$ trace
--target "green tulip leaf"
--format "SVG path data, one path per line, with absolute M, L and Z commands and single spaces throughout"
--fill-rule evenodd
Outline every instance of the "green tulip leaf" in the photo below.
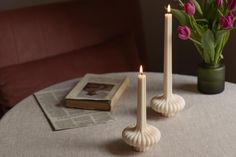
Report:
M 222 44 L 222 46 L 226 46 L 225 45 L 228 40 L 230 32 L 229 30 L 221 30 L 222 31 L 218 31 L 216 34 L 216 46 Z
M 207 63 L 212 63 L 214 61 L 215 51 L 215 40 L 214 35 L 212 31 L 208 29 L 208 30 L 203 33 L 202 36 L 201 41 L 204 53 L 204 58 L 206 62 L 207 60 Z
M 223 59 L 222 57 L 223 49 L 225 46 L 229 38 L 230 34 L 230 30 L 223 30 L 216 32 L 216 40 L 215 44 L 216 44 L 215 52 L 216 50 L 215 55 L 215 63 L 217 63 L 222 59 Z
M 196 8 L 196 9 L 200 15 L 204 15 L 203 14 L 201 7 L 197 1 L 198 0 L 192 0 L 192 1 L 194 4 Z
M 230 35 L 230 31 L 228 31 L 225 33 L 224 40 L 223 46 L 224 45 L 225 47 L 225 43 L 226 44 L 228 40 Z
M 205 0 L 204 5 L 204 15 L 203 15 L 208 21 L 211 26 L 215 18 L 215 16 L 217 12 L 217 10 L 215 6 L 215 0 Z
M 174 16 L 179 22 L 180 24 L 184 26 L 188 25 L 188 18 L 186 14 L 181 10 L 173 9 L 171 9 L 171 11 Z

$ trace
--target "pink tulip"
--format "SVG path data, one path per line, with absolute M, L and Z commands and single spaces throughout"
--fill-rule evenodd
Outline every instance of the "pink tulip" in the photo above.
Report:
M 220 24 L 223 29 L 229 29 L 233 28 L 233 26 L 234 18 L 233 20 L 234 17 L 232 13 L 233 12 L 229 12 L 227 16 L 226 17 L 222 16 L 220 18 Z
M 196 11 L 194 3 L 190 0 L 189 2 L 184 4 L 184 9 L 186 13 L 190 16 L 193 16 L 195 13 L 195 9 Z
M 215 3 L 216 1 L 216 5 L 218 8 L 222 6 L 223 4 L 223 0 L 216 0 Z
M 190 38 L 191 32 L 189 27 L 185 26 L 178 26 L 178 37 L 183 40 L 188 40 Z
M 236 0 L 229 0 L 228 3 L 228 9 L 232 11 L 235 11 L 236 9 Z

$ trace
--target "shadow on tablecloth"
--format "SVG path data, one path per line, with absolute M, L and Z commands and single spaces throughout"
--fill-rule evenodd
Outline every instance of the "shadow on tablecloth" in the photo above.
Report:
M 124 143 L 124 141 L 120 138 L 116 138 L 118 139 L 115 139 L 111 141 L 108 142 L 105 146 L 106 149 L 112 154 L 122 156 L 129 156 L 129 155 L 131 156 L 139 154 L 139 153 L 135 151 L 132 147 Z

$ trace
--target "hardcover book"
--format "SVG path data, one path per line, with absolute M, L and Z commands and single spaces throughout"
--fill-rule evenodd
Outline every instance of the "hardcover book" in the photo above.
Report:
M 65 103 L 67 107 L 79 108 L 86 109 L 109 110 L 111 110 L 112 106 L 116 103 L 119 98 L 128 86 L 129 82 L 128 78 L 124 76 L 99 75 L 93 74 L 86 74 L 69 93 L 65 98 Z

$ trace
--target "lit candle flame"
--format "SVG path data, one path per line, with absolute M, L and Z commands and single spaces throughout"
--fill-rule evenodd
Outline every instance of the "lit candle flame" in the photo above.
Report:
M 171 12 L 171 8 L 170 3 L 167 8 L 167 12 L 170 13 Z
M 142 76 L 143 73 L 143 68 L 141 64 L 140 67 L 139 71 Z

